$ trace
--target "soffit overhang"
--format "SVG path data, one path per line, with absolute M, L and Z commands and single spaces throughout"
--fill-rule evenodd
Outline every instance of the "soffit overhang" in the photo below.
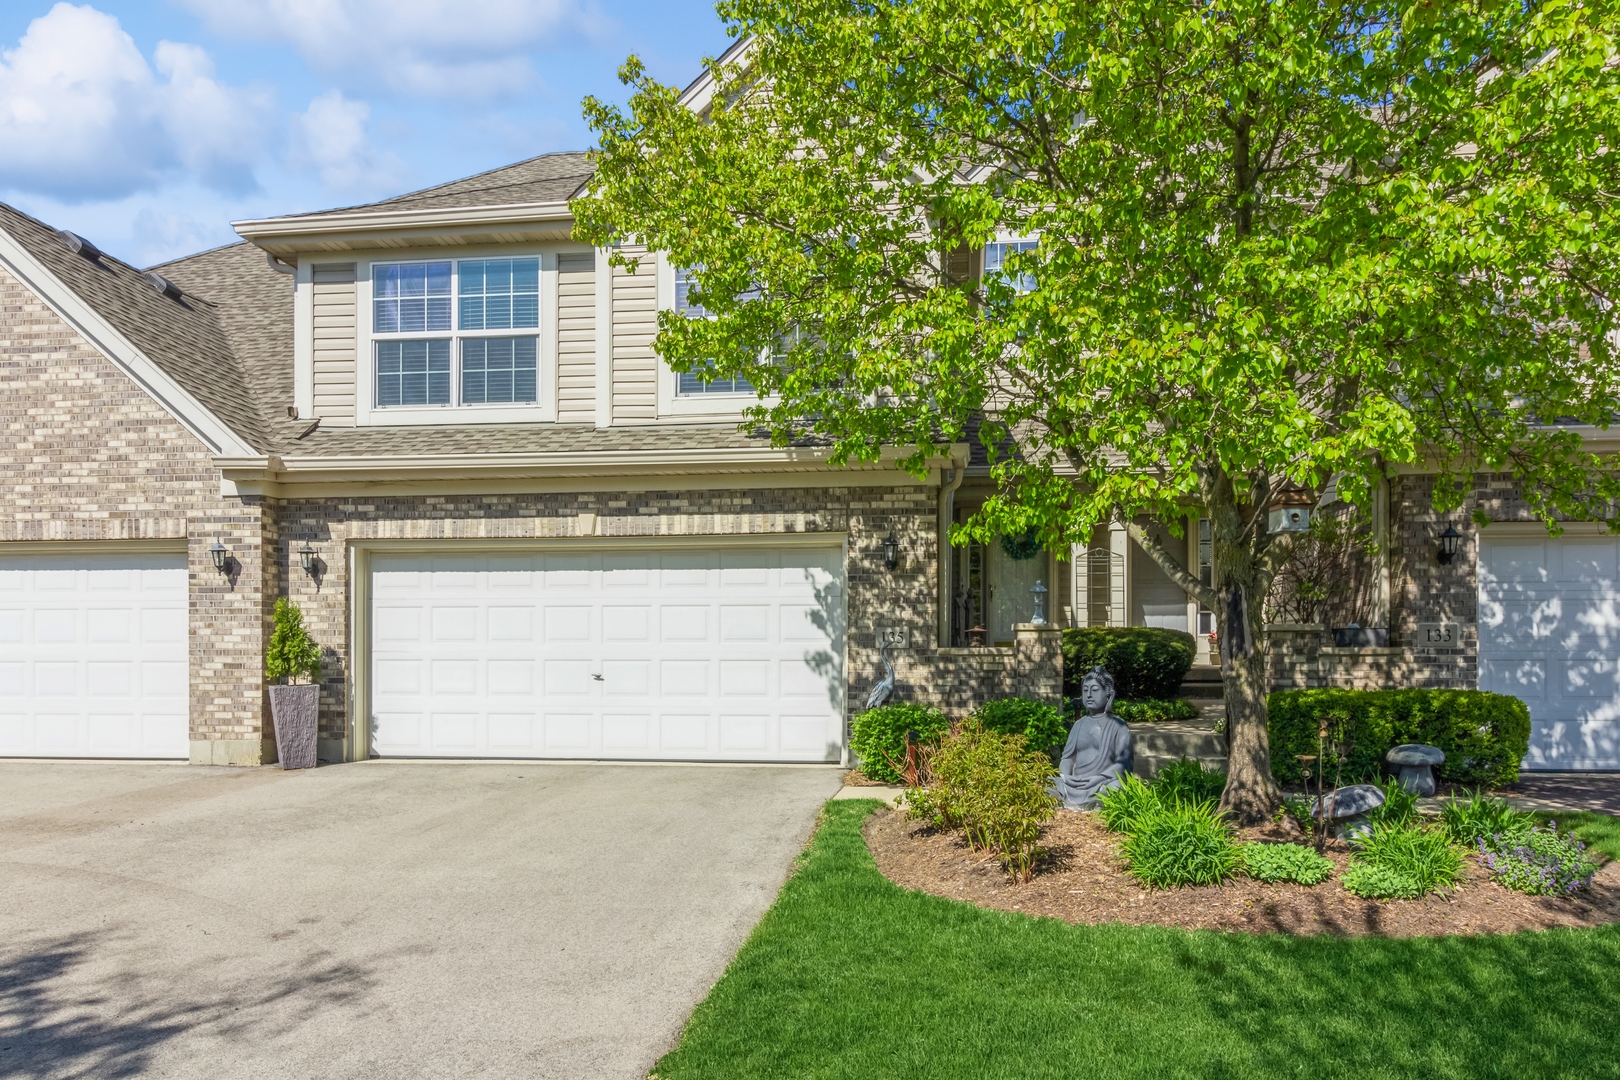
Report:
M 354 251 L 561 241 L 571 240 L 574 220 L 566 201 L 474 207 L 416 208 L 330 213 L 238 221 L 231 224 L 240 236 L 264 250 L 280 257 Z

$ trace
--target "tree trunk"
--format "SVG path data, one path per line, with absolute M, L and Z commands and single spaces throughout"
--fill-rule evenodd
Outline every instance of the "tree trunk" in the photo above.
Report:
M 1240 826 L 1258 825 L 1268 822 L 1281 800 L 1281 791 L 1272 774 L 1269 753 L 1267 698 L 1269 671 L 1263 628 L 1264 575 L 1251 549 L 1241 543 L 1230 546 L 1224 563 L 1217 554 L 1221 601 L 1216 610 L 1224 696 L 1228 720 L 1228 779 L 1220 805 Z

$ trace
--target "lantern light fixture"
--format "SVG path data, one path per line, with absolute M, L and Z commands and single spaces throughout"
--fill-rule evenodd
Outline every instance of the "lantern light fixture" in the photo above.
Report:
M 892 529 L 890 533 L 882 542 L 885 568 L 890 571 L 895 570 L 898 564 L 899 554 L 899 542 Z
M 1049 591 L 1038 579 L 1034 586 L 1030 589 L 1034 603 L 1034 609 L 1030 622 L 1034 625 L 1045 625 L 1047 621 L 1045 613 L 1045 607 L 1046 597 Z
M 223 573 L 227 570 L 228 551 L 216 533 L 216 540 L 208 549 L 211 557 L 212 563 L 216 571 Z
M 1437 553 L 1437 561 L 1442 565 L 1450 565 L 1454 560 L 1457 553 L 1462 535 L 1453 525 L 1448 524 L 1447 529 L 1439 536 L 1439 549 Z
M 316 564 L 316 552 L 307 541 L 299 550 L 300 564 L 303 570 L 307 575 L 314 576 Z

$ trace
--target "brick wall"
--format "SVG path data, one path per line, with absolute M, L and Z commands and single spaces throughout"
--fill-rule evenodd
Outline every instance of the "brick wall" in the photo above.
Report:
M 258 762 L 263 731 L 262 647 L 266 598 L 275 594 L 264 578 L 271 568 L 259 557 L 262 511 L 257 502 L 222 498 L 207 448 L 15 278 L 0 269 L 0 542 L 185 539 L 189 553 L 190 591 L 191 739 L 206 744 L 200 752 L 207 761 Z M 207 550 L 219 533 L 240 564 L 234 583 L 214 572 Z
M 595 515 L 593 533 L 604 536 L 735 536 L 848 532 L 848 698 L 853 714 L 882 673 L 874 638 L 877 625 L 908 627 L 911 648 L 894 652 L 898 700 L 934 702 L 954 712 L 965 712 L 984 697 L 1023 692 L 1055 699 L 1061 692 L 1061 658 L 1054 632 L 1022 634 L 1019 649 L 938 649 L 936 611 L 937 491 L 926 486 L 755 489 L 751 490 L 382 497 L 279 501 L 275 507 L 276 535 L 272 545 L 286 592 L 303 610 L 311 635 L 330 651 L 323 677 L 321 738 L 334 741 L 346 736 L 345 682 L 349 672 L 347 546 L 352 541 L 395 539 L 469 539 L 565 537 L 577 535 L 583 515 Z M 317 582 L 299 569 L 297 551 L 307 540 L 327 567 Z M 894 572 L 885 569 L 881 541 L 892 531 L 900 543 L 901 558 Z

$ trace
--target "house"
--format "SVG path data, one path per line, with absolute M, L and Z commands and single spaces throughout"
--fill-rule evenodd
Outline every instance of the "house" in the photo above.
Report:
M 549 155 L 368 206 L 236 223 L 242 242 L 141 271 L 7 206 L 0 214 L 0 756 L 189 758 L 194 763 L 259 764 L 275 754 L 261 665 L 275 598 L 290 596 L 324 651 L 319 756 L 333 762 L 375 755 L 833 762 L 846 760 L 848 719 L 881 672 L 877 643 L 891 640 L 901 696 L 964 711 L 990 695 L 1060 695 L 1060 625 L 1154 625 L 1189 630 L 1207 646 L 1210 621 L 1115 527 L 1060 560 L 1010 541 L 950 549 L 946 533 L 989 493 L 983 448 L 960 444 L 920 481 L 891 463 L 834 469 L 814 442 L 778 447 L 738 429 L 749 387 L 676 375 L 651 350 L 658 311 L 682 306 L 678 269 L 648 252 L 633 273 L 572 239 L 568 201 L 591 175 L 584 154 Z M 1529 767 L 1620 768 L 1620 538 L 1580 525 L 1549 539 L 1504 477 L 1482 474 L 1467 505 L 1443 518 L 1428 508 L 1426 476 L 1400 473 L 1379 494 L 1372 527 L 1381 544 L 1366 583 L 1367 624 L 1391 630 L 1383 647 L 1331 648 L 1320 625 L 1277 625 L 1271 637 L 1277 685 L 1475 685 L 1525 696 L 1536 720 Z M 1209 547 L 1193 511 L 1182 528 L 1189 566 L 1209 570 Z M 1437 557 L 1448 524 L 1461 534 L 1450 562 Z M 1476 507 L 1497 523 L 1481 531 L 1468 522 Z

